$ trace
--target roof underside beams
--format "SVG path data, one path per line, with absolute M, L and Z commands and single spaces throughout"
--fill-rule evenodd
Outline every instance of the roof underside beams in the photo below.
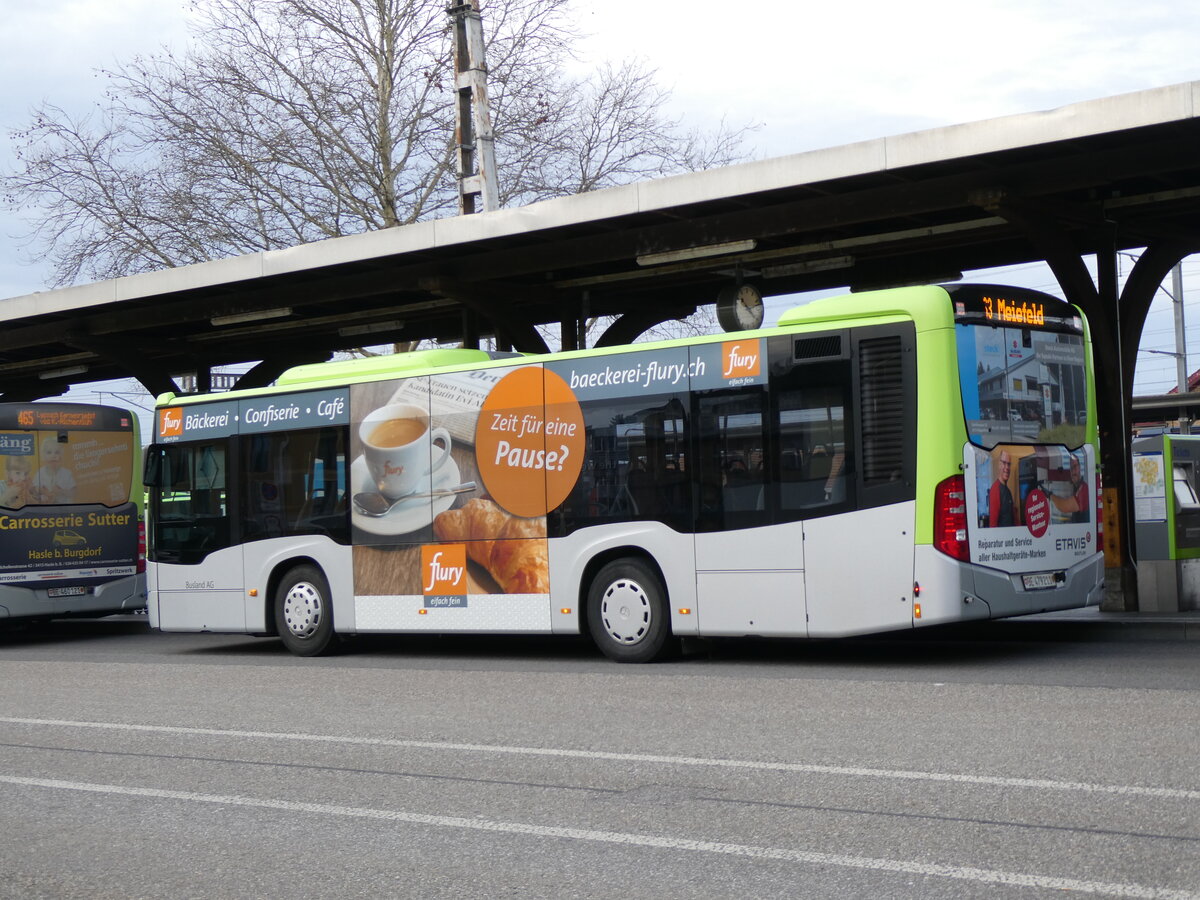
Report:
M 639 321 L 679 316 L 715 300 L 718 290 L 738 277 L 753 281 L 767 297 L 845 286 L 854 289 L 952 279 L 966 270 L 1045 259 L 1019 220 L 1033 218 L 1081 255 L 1113 244 L 1125 250 L 1200 235 L 1200 128 L 1191 120 L 804 184 L 802 170 L 791 187 L 602 218 L 185 290 L 9 321 L 0 334 L 0 388 L 8 398 L 56 393 L 47 372 L 78 370 L 70 379 L 79 382 L 139 374 L 144 383 L 162 384 L 167 375 L 266 358 L 311 360 L 338 349 L 428 338 L 458 340 L 466 329 L 499 334 L 521 349 L 539 349 L 535 325 L 571 323 L 583 316 L 636 314 Z M 658 261 L 645 257 L 726 244 L 741 247 L 735 252 Z

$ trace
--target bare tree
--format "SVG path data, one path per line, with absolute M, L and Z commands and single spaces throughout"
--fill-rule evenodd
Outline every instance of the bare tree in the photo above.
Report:
M 22 208 L 34 228 L 29 238 L 52 262 L 54 285 L 114 277 L 410 223 L 456 212 L 451 37 L 443 0 L 200 0 L 189 49 L 140 57 L 107 73 L 110 89 L 92 114 L 80 116 L 48 104 L 35 111 L 31 125 L 11 134 L 20 165 L 3 179 L 9 206 Z M 502 204 L 511 205 L 735 161 L 747 128 L 689 131 L 667 113 L 668 94 L 656 85 L 654 71 L 638 62 L 604 66 L 587 79 L 568 78 L 565 67 L 577 36 L 564 0 L 490 0 L 483 8 Z
M 671 94 L 656 84 L 656 72 L 640 60 L 627 60 L 618 65 L 604 63 L 590 78 L 556 84 L 552 97 L 561 104 L 555 109 L 544 103 L 544 121 L 533 130 L 528 122 L 505 121 L 503 130 L 496 130 L 505 165 L 501 187 L 505 201 L 520 203 L 590 191 L 642 179 L 724 165 L 741 158 L 740 147 L 747 129 L 730 130 L 723 122 L 716 131 L 684 130 L 679 120 L 665 115 Z

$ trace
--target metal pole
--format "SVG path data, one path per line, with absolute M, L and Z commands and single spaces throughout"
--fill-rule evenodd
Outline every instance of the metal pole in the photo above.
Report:
M 456 121 L 457 155 L 461 214 L 498 209 L 497 180 L 494 147 L 494 138 L 487 101 L 485 56 L 481 16 L 477 0 L 456 0 L 446 9 L 453 21 L 455 80 L 457 96 Z M 481 208 L 477 209 L 476 198 Z
M 1172 269 L 1172 290 L 1171 294 L 1173 302 L 1176 346 L 1176 355 L 1178 392 L 1181 398 L 1188 392 L 1188 370 L 1186 352 L 1185 322 L 1182 281 L 1182 263 L 1180 262 Z M 1181 405 L 1179 413 L 1179 430 L 1181 434 L 1190 434 L 1190 423 L 1187 417 L 1187 409 Z

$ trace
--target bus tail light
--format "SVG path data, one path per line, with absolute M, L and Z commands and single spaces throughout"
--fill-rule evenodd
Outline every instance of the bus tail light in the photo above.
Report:
M 1104 536 L 1103 497 L 1102 477 L 1098 464 L 1096 470 L 1096 527 L 1097 539 L 1096 550 L 1103 550 Z
M 146 529 L 144 521 L 139 521 L 138 528 L 138 557 L 136 567 L 137 573 L 144 573 L 146 569 Z
M 969 561 L 969 547 L 967 537 L 967 524 L 965 482 L 964 475 L 954 475 L 942 481 L 937 485 L 935 500 L 934 545 L 940 551 L 958 560 Z

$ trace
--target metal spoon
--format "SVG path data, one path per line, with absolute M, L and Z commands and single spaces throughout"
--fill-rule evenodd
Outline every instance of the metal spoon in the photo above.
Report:
M 476 490 L 476 483 L 472 481 L 445 488 L 423 493 L 417 493 L 409 494 L 393 500 L 387 498 L 377 491 L 356 493 L 352 499 L 353 505 L 358 512 L 369 517 L 381 517 L 387 515 L 393 507 L 400 503 L 413 499 L 442 497 Z

